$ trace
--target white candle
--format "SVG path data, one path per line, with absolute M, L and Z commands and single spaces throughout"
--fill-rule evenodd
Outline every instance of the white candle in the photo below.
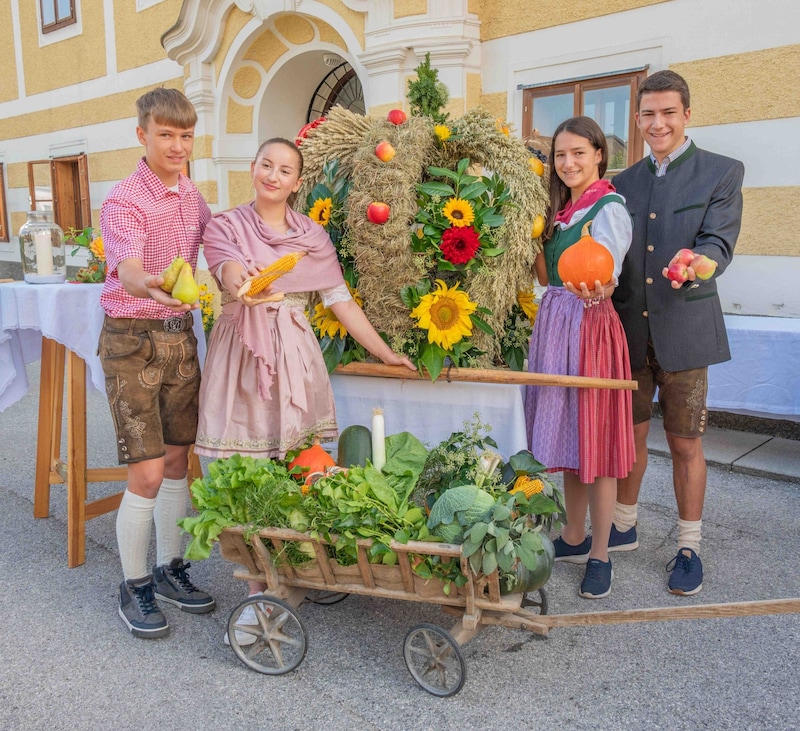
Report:
M 53 259 L 51 233 L 48 229 L 48 231 L 34 231 L 33 234 L 35 242 L 36 269 L 38 275 L 45 276 L 50 276 L 54 274 L 53 265 Z
M 380 471 L 386 463 L 385 440 L 385 427 L 383 413 L 383 409 L 377 408 L 373 410 L 371 437 L 372 443 L 372 465 Z

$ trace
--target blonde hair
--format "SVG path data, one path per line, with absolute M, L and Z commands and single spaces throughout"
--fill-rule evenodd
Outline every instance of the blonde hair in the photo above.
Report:
M 197 114 L 193 105 L 183 93 L 175 89 L 157 87 L 141 96 L 136 102 L 139 128 L 146 129 L 150 119 L 162 124 L 173 126 L 180 129 L 191 129 L 197 124 Z

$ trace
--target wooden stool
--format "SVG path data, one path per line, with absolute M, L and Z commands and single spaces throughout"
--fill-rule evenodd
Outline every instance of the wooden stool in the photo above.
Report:
M 49 517 L 50 485 L 65 484 L 67 488 L 67 556 L 70 569 L 85 563 L 85 525 L 87 520 L 118 509 L 123 492 L 89 501 L 87 483 L 127 481 L 127 466 L 87 468 L 86 399 L 86 364 L 82 358 L 59 343 L 42 336 L 41 372 L 36 466 L 34 493 L 34 518 Z M 61 457 L 61 436 L 65 366 L 67 378 L 67 447 L 66 462 Z M 202 475 L 200 463 L 192 448 L 189 453 L 188 482 Z

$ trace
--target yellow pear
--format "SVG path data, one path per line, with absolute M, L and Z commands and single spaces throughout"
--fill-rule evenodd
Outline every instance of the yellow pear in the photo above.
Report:
M 176 283 L 180 271 L 185 262 L 184 258 L 179 256 L 174 258 L 168 267 L 163 271 L 161 275 L 164 281 L 160 288 L 168 293 L 171 293 Z
M 193 276 L 192 268 L 189 263 L 184 263 L 181 268 L 174 286 L 171 293 L 173 297 L 186 304 L 195 304 L 199 299 L 200 289 Z

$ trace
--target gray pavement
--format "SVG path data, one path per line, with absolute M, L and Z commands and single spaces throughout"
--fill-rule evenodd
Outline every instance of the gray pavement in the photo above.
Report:
M 433 605 L 353 596 L 334 606 L 302 605 L 300 612 L 309 633 L 309 655 L 293 674 L 267 678 L 246 668 L 220 640 L 230 611 L 244 596 L 245 584 L 233 578 L 233 567 L 214 551 L 210 559 L 193 565 L 192 577 L 216 596 L 219 608 L 211 615 L 193 616 L 165 607 L 172 634 L 158 641 L 131 638 L 116 614 L 116 591 L 121 578 L 112 513 L 88 523 L 86 564 L 73 570 L 66 567 L 66 503 L 63 488 L 53 487 L 50 519 L 32 519 L 38 373 L 30 366 L 32 392 L 0 415 L 0 639 L 0 729 L 50 729 L 227 728 L 359 730 L 554 729 L 793 729 L 797 727 L 800 614 L 555 628 L 547 638 L 519 630 L 491 626 L 463 646 L 468 676 L 460 695 L 440 700 L 419 689 L 407 671 L 401 654 L 404 635 L 413 625 L 427 621 L 448 628 L 454 620 Z M 594 603 L 576 596 L 583 568 L 558 564 L 547 587 L 551 614 L 718 603 L 800 597 L 799 442 L 713 428 L 706 440 L 709 465 L 703 552 L 706 575 L 704 590 L 694 598 L 675 597 L 667 592 L 665 566 L 675 551 L 675 510 L 670 467 L 658 422 L 654 422 L 651 457 L 640 509 L 640 549 L 614 556 L 615 578 L 611 597 Z M 114 464 L 113 438 L 105 398 L 93 392 L 89 398 L 90 466 Z M 90 485 L 93 498 L 117 491 L 120 485 Z

